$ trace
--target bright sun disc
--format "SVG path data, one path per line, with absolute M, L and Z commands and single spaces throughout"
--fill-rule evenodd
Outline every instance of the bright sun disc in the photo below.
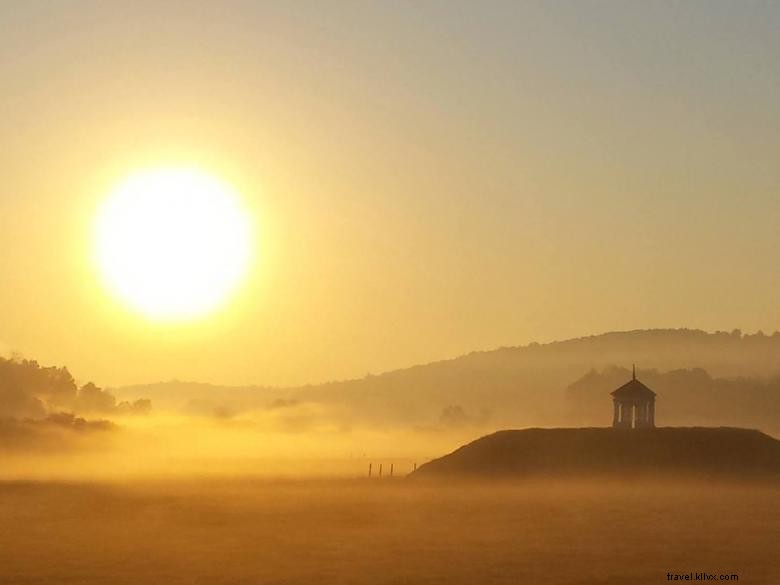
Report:
M 99 210 L 95 226 L 95 250 L 98 267 L 109 288 L 133 308 L 154 319 L 176 320 L 192 318 L 207 313 L 225 301 L 241 281 L 249 266 L 251 246 L 251 233 L 249 215 L 242 207 L 236 193 L 226 185 L 202 171 L 187 168 L 151 170 L 132 175 L 117 187 Z

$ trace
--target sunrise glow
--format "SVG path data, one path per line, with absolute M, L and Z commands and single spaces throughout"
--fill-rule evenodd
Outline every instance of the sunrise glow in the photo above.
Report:
M 135 173 L 120 183 L 109 195 L 99 210 L 95 220 L 94 249 L 97 267 L 110 293 L 140 314 L 154 320 L 186 320 L 207 314 L 227 301 L 240 284 L 250 265 L 252 232 L 249 213 L 243 208 L 238 194 L 228 185 L 202 170 L 191 168 L 162 168 Z

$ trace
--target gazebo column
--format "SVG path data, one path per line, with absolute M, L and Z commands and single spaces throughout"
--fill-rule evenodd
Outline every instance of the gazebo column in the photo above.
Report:
M 619 422 L 619 406 L 617 401 L 613 399 L 613 424 L 612 422 L 613 427 L 617 427 Z
M 635 428 L 642 428 L 646 426 L 647 416 L 647 403 L 643 402 L 636 405 L 636 413 Z

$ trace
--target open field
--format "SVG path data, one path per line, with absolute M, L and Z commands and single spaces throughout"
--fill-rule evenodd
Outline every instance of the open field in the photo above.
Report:
M 208 584 L 463 584 L 498 583 L 569 584 L 655 584 L 667 582 L 667 572 L 702 572 L 738 575 L 740 583 L 771 584 L 780 582 L 780 559 L 777 555 L 777 539 L 780 534 L 780 486 L 763 484 L 717 485 L 710 483 L 625 484 L 592 482 L 445 485 L 403 480 L 328 480 L 305 481 L 211 480 L 165 482 L 101 483 L 48 483 L 8 482 L 0 484 L 0 583 L 15 584 L 143 585 Z

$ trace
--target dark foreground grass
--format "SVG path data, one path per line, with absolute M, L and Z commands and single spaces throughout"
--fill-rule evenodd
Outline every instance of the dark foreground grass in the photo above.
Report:
M 253 480 L 118 484 L 0 483 L 0 584 L 114 584 L 118 585 L 237 584 L 418 584 L 477 585 L 490 583 L 573 584 L 667 584 L 667 572 L 700 572 L 738 574 L 740 583 L 780 584 L 780 556 L 777 551 L 780 532 L 780 488 L 765 484 L 564 482 L 442 485 L 396 480 L 374 481 L 260 482 Z

